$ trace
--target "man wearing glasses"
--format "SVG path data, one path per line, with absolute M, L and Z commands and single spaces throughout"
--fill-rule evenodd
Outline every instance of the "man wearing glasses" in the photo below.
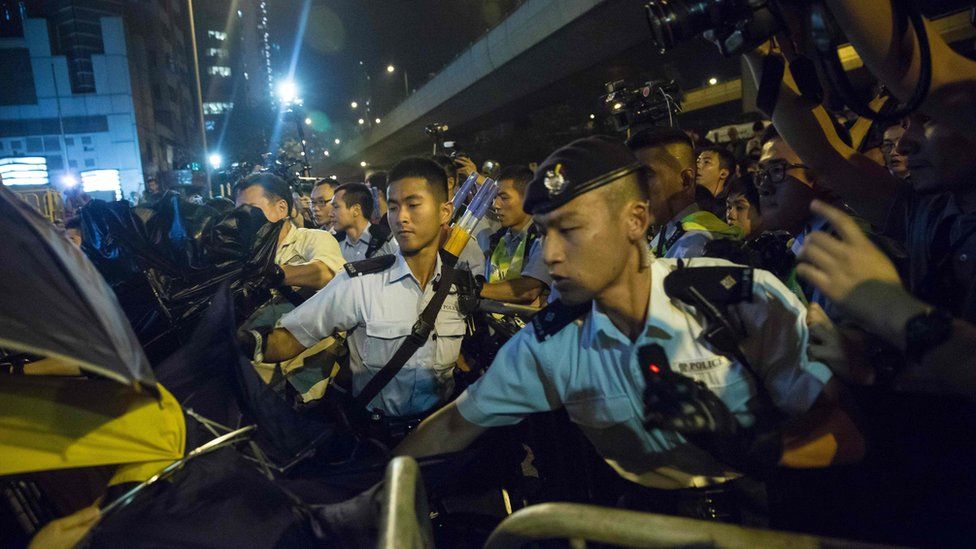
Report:
M 311 193 L 311 209 L 314 222 L 317 228 L 334 233 L 332 225 L 332 212 L 333 208 L 332 201 L 336 190 L 339 186 L 339 182 L 331 178 L 327 178 L 317 181 Z

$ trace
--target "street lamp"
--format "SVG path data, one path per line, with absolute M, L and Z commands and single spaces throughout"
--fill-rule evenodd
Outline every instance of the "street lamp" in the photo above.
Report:
M 306 125 L 310 125 L 312 124 L 312 120 L 310 117 L 306 117 L 305 119 L 305 123 Z
M 276 90 L 279 100 L 286 104 L 297 102 L 298 98 L 298 88 L 294 81 L 290 80 L 285 80 L 278 83 Z
M 352 109 L 357 109 L 359 105 L 358 106 L 358 102 L 354 101 L 352 101 L 350 105 Z
M 365 124 L 365 120 L 361 118 L 359 119 L 358 120 L 358 124 L 361 125 Z
M 337 137 L 334 141 L 334 142 L 336 145 L 340 145 L 341 144 L 341 140 L 338 138 Z
M 708 80 L 708 84 L 713 86 L 717 84 L 718 83 L 718 79 L 714 77 L 713 77 Z
M 388 65 L 386 69 L 388 73 L 392 73 L 396 70 L 394 65 L 390 64 L 391 65 Z
M 360 164 L 360 166 L 365 168 L 367 166 L 367 162 L 363 161 L 361 161 Z
M 210 165 L 214 170 L 218 170 L 222 165 L 223 160 L 222 156 L 218 153 L 209 154 L 208 161 Z
M 380 118 L 376 118 L 375 121 L 376 124 L 380 124 L 381 123 L 381 119 Z
M 330 152 L 327 150 L 323 150 L 324 156 L 328 157 L 330 156 Z

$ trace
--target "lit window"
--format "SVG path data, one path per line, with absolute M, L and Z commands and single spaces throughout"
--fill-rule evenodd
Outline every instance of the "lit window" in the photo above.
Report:
M 207 102 L 203 104 L 204 115 L 208 115 L 221 114 L 232 109 L 234 105 L 233 102 Z
M 227 50 L 222 48 L 207 48 L 207 55 L 211 57 L 222 58 L 227 57 Z
M 227 33 L 213 30 L 208 30 L 208 37 L 213 38 L 219 41 L 224 41 L 227 37 Z
M 228 77 L 231 75 L 231 68 L 226 66 L 212 66 L 208 68 L 208 73 L 211 75 L 215 75 L 219 76 Z

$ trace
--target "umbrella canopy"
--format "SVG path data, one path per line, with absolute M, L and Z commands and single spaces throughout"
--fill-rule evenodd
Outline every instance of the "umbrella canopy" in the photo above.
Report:
M 161 386 L 159 400 L 147 394 L 138 394 L 111 380 L 14 375 L 6 377 L 0 384 L 0 469 L 0 475 L 102 465 L 128 465 L 120 471 L 124 478 L 114 480 L 144 480 L 173 461 L 183 457 L 186 434 L 186 427 L 182 411 L 176 399 Z
M 94 266 L 55 227 L 7 188 L 0 184 L 0 280 L 0 347 L 56 358 L 117 382 L 158 394 L 150 365 L 113 293 Z

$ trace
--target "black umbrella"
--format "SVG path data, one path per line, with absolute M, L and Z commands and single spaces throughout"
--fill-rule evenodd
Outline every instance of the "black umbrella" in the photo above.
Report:
M 88 371 L 136 388 L 140 387 L 155 393 L 156 382 L 149 363 L 117 301 L 115 295 L 89 260 L 50 223 L 9 189 L 0 185 L 0 283 L 0 346 L 24 352 L 60 359 Z

